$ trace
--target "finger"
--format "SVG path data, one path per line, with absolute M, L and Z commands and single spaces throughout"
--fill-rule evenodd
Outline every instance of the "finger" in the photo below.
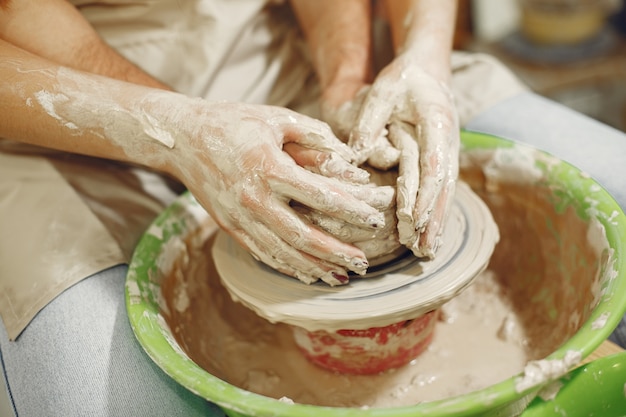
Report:
M 367 255 L 368 259 L 374 258 L 394 252 L 399 248 L 399 244 L 395 220 L 395 214 L 394 210 L 388 210 L 385 212 L 386 220 L 386 224 L 384 228 L 374 231 L 368 230 L 328 217 L 321 213 L 314 211 L 302 206 L 297 206 L 293 209 L 309 220 L 316 226 L 344 242 L 348 242 L 360 249 Z
M 344 268 L 314 258 L 297 250 L 281 239 L 273 232 L 264 225 L 260 223 L 251 222 L 248 230 L 237 230 L 232 233 L 233 237 L 249 252 L 258 260 L 275 270 L 298 279 L 306 284 L 311 284 L 320 279 L 332 286 L 347 284 L 349 279 L 347 272 Z
M 386 83 L 382 82 L 373 85 L 365 98 L 357 119 L 356 126 L 352 129 L 348 143 L 352 149 L 356 152 L 357 156 L 356 163 L 360 164 L 366 160 L 371 154 L 374 148 L 375 139 L 379 137 L 384 136 L 383 132 L 390 118 L 395 106 L 395 97 L 382 92 L 392 90 L 386 87 Z
M 421 257 L 433 258 L 441 245 L 441 238 L 445 224 L 445 220 L 450 209 L 451 204 L 453 200 L 455 185 L 455 181 L 449 181 L 442 191 L 439 195 L 435 204 L 435 209 L 427 224 L 423 227 L 422 231 L 418 234 L 418 238 L 413 242 L 410 248 L 416 256 Z
M 271 118 L 270 123 L 280 127 L 284 136 L 285 143 L 296 143 L 306 148 L 315 149 L 321 151 L 334 152 L 347 161 L 352 161 L 355 157 L 354 151 L 347 145 L 338 139 L 334 134 L 327 123 L 321 121 L 295 112 L 281 112 L 279 116 Z
M 364 274 L 369 265 L 364 253 L 352 245 L 341 241 L 329 234 L 315 227 L 303 217 L 297 215 L 296 211 L 285 202 L 265 195 L 248 195 L 242 198 L 242 202 L 253 215 L 258 223 L 262 223 L 276 234 L 288 245 L 302 252 L 359 274 Z
M 416 220 L 415 226 L 420 236 L 415 250 L 423 256 L 433 257 L 438 247 L 441 234 L 454 191 L 455 183 L 458 176 L 458 165 L 459 133 L 453 119 L 451 124 L 450 119 L 436 115 L 428 119 L 419 133 L 418 139 L 420 146 L 420 165 L 422 169 L 422 179 L 415 207 L 414 216 Z
M 274 166 L 284 168 L 275 170 L 272 176 L 267 179 L 272 190 L 289 199 L 297 201 L 311 208 L 351 223 L 375 229 L 384 225 L 384 217 L 382 213 L 365 202 L 355 197 L 351 193 L 355 188 L 354 184 L 348 184 L 335 179 L 314 174 L 296 165 L 290 157 L 282 153 L 275 156 Z
M 429 220 L 439 196 L 446 184 L 451 167 L 456 166 L 458 157 L 455 146 L 455 140 L 451 139 L 451 135 L 458 135 L 457 130 L 437 128 L 439 125 L 436 120 L 430 120 L 417 128 L 417 138 L 419 145 L 421 174 L 420 187 L 414 213 L 416 230 L 421 231 Z M 456 176 L 452 180 L 456 180 Z
M 291 156 L 297 164 L 305 168 L 311 172 L 330 177 L 362 184 L 368 183 L 370 176 L 368 172 L 350 163 L 336 154 L 304 147 L 295 143 L 287 143 L 283 146 L 283 150 Z
M 395 186 L 381 186 L 372 183 L 364 185 L 347 184 L 342 187 L 348 193 L 354 197 L 379 211 L 384 212 L 394 206 L 396 193 Z
M 383 239 L 381 238 L 354 242 L 355 246 L 367 253 L 370 259 L 374 259 L 381 256 L 390 255 L 400 248 L 397 235 L 395 232 Z
M 392 145 L 386 136 L 381 136 L 375 142 L 374 149 L 368 160 L 367 159 L 368 164 L 377 169 L 382 170 L 388 170 L 394 167 L 398 164 L 400 157 L 400 151 Z
M 373 233 L 362 228 L 352 225 L 340 222 L 333 218 L 327 217 L 320 213 L 314 212 L 310 212 L 303 214 L 314 224 L 344 242 L 349 242 L 364 252 L 369 259 L 388 254 L 397 249 L 398 249 L 398 236 L 394 219 L 395 213 L 390 210 L 387 214 L 387 224 L 384 228 Z
M 395 214 L 392 209 L 385 212 L 385 226 L 374 231 L 344 222 L 344 221 L 334 218 L 300 205 L 295 205 L 293 209 L 308 220 L 314 225 L 337 238 L 341 241 L 351 243 L 373 239 L 381 239 L 387 237 L 395 232 Z
M 399 168 L 396 186 L 396 213 L 398 221 L 399 242 L 405 245 L 409 245 L 416 240 L 416 220 L 414 216 L 420 181 L 420 176 L 419 147 L 415 135 L 415 128 L 403 122 L 395 121 L 389 126 L 389 139 L 400 152 Z

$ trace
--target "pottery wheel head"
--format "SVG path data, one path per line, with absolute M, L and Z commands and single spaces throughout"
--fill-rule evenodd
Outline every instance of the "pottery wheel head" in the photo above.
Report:
M 257 261 L 224 232 L 218 232 L 212 251 L 216 267 L 222 282 L 232 297 L 271 322 L 282 322 L 312 331 L 317 330 L 364 329 L 383 326 L 415 318 L 437 308 L 468 286 L 477 275 L 485 269 L 499 239 L 498 229 L 488 208 L 480 198 L 464 182 L 458 182 L 456 193 L 442 237 L 442 244 L 434 259 L 426 260 L 414 257 L 409 251 L 398 249 L 376 267 L 371 267 L 364 278 L 353 277 L 348 285 L 331 287 L 324 283 L 308 285 L 278 272 Z

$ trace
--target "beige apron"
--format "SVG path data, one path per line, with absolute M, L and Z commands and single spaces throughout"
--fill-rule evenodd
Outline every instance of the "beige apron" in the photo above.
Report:
M 15 339 L 41 309 L 64 290 L 85 277 L 112 266 L 128 262 L 139 237 L 158 213 L 175 199 L 182 189 L 177 183 L 142 169 L 113 162 L 45 150 L 0 139 L 0 309 L 0 313 L 10 339 Z M 76 0 L 75 4 L 109 44 L 149 73 L 180 92 L 213 100 L 230 100 L 286 106 L 317 116 L 315 97 L 317 88 L 292 16 L 284 5 L 269 3 L 265 0 L 170 0 L 100 1 Z M 467 54 L 455 54 L 453 60 L 455 71 L 453 86 L 463 122 L 495 102 L 518 92 L 523 88 L 512 75 L 489 57 Z

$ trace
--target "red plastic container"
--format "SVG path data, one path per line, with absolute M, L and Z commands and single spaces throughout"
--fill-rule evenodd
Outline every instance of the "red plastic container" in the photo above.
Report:
M 310 362 L 332 371 L 348 374 L 374 374 L 405 365 L 422 353 L 432 340 L 435 326 L 438 319 L 438 309 L 415 319 L 408 320 L 382 327 L 376 327 L 360 330 L 339 330 L 335 332 L 328 332 L 323 330 L 309 331 L 293 326 L 293 332 L 296 343 Z

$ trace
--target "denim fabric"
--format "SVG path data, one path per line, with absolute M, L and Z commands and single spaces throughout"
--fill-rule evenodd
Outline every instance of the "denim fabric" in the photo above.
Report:
M 144 352 L 134 336 L 127 317 L 124 298 L 125 266 L 117 266 L 85 279 L 67 290 L 42 310 L 16 341 L 10 343 L 3 328 L 0 337 L 0 347 L 9 388 L 18 417 L 65 416 L 141 416 L 224 417 L 222 411 L 188 391 L 165 374 Z

